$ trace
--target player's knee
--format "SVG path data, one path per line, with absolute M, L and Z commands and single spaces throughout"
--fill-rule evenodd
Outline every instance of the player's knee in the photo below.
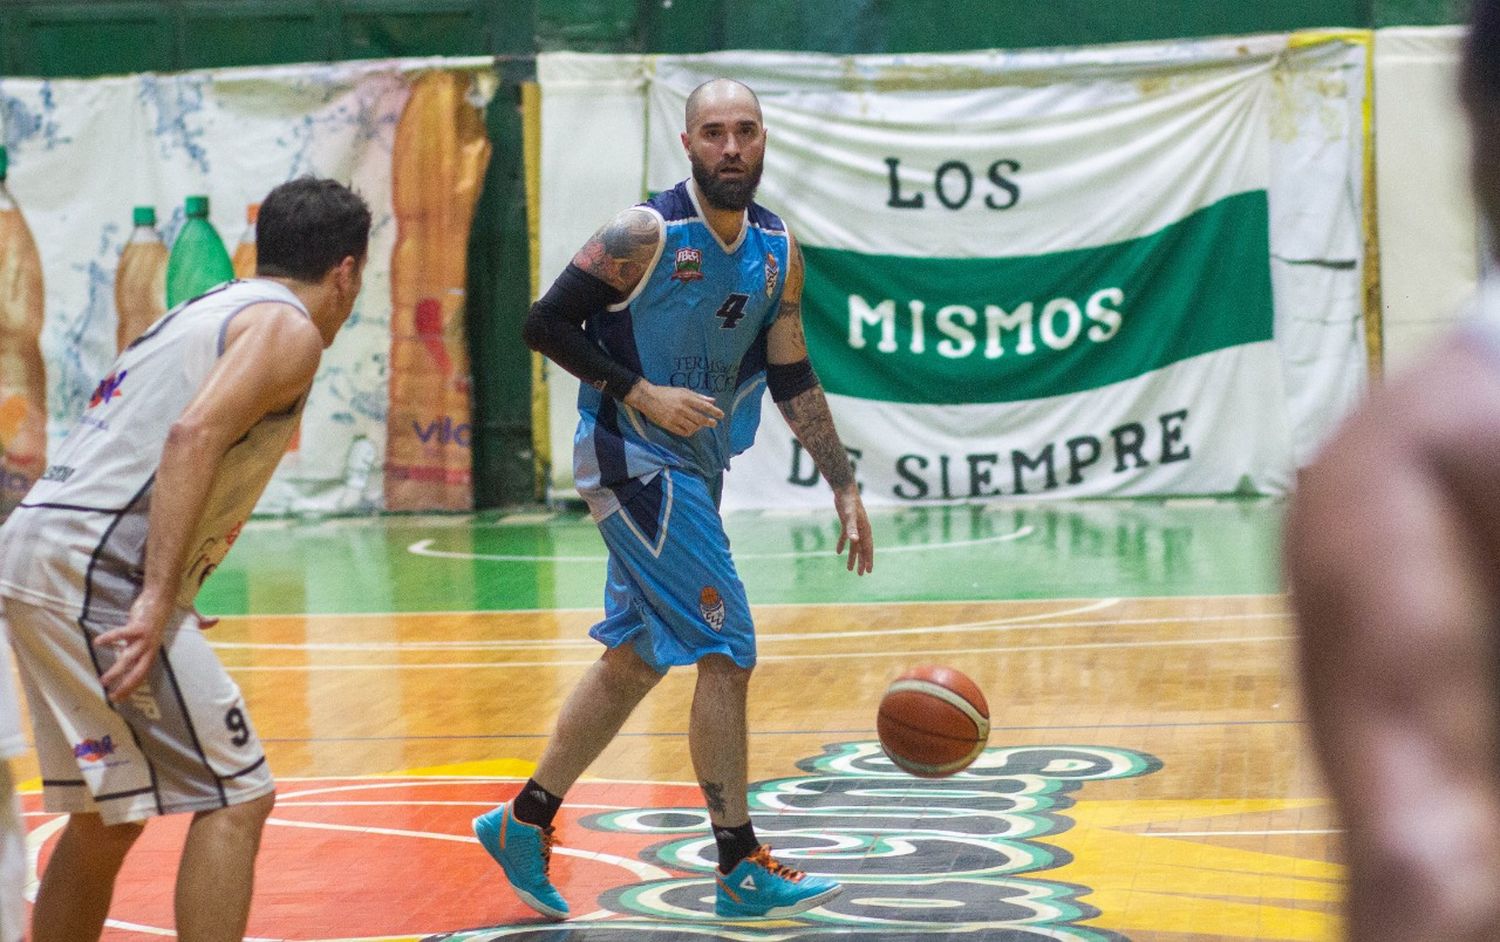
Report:
M 603 657 L 610 674 L 611 681 L 616 684 L 644 694 L 654 688 L 664 675 L 650 666 L 630 647 L 622 647 L 608 650 Z
M 275 793 L 273 792 L 249 801 L 230 805 L 226 807 L 198 813 L 198 818 L 211 818 L 224 826 L 241 830 L 261 830 L 275 805 Z
M 754 665 L 747 667 L 741 666 L 728 656 L 718 653 L 706 655 L 698 660 L 697 667 L 700 675 L 708 675 L 721 682 L 748 684 Z
M 231 807 L 239 810 L 239 816 L 254 822 L 259 827 L 269 816 L 275 805 L 276 795 L 274 791 L 247 802 Z
M 124 857 L 145 829 L 144 822 L 131 822 L 115 824 L 105 824 L 99 814 L 72 814 L 66 827 L 71 836 L 86 843 L 90 850 L 106 857 Z

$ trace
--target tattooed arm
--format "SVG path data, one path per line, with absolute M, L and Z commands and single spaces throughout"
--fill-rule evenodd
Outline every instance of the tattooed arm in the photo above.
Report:
M 663 236 L 661 223 L 653 213 L 639 208 L 631 208 L 620 213 L 588 240 L 572 259 L 572 264 L 615 289 L 621 298 L 627 296 L 637 287 L 656 254 L 657 248 Z
M 802 322 L 802 296 L 804 280 L 804 264 L 800 248 L 793 239 L 790 243 L 790 261 L 778 314 L 768 334 L 768 383 L 782 415 L 835 494 L 835 503 L 842 527 L 837 552 L 842 556 L 846 543 L 849 548 L 847 568 L 861 575 L 873 570 L 874 549 L 869 524 L 850 460 L 836 429 L 821 385 L 810 365 Z
M 532 308 L 522 332 L 526 345 L 550 358 L 578 378 L 637 409 L 652 422 L 678 435 L 691 435 L 702 427 L 715 425 L 722 413 L 711 399 L 690 390 L 656 386 L 612 358 L 586 336 L 582 325 L 592 317 L 608 316 L 607 307 L 634 292 L 656 257 L 663 234 L 658 216 L 635 207 L 619 214 L 582 247 L 548 292 Z

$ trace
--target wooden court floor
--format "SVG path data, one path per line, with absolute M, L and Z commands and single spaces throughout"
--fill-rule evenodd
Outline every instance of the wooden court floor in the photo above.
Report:
M 1182 942 L 1216 939 L 1315 940 L 1338 938 L 1337 832 L 1306 746 L 1291 657 L 1291 623 L 1277 583 L 1274 549 L 1282 507 L 1274 503 L 1096 503 L 1015 508 L 937 508 L 876 514 L 877 572 L 858 581 L 831 557 L 830 522 L 817 515 L 731 517 L 729 529 L 757 617 L 760 659 L 750 695 L 752 804 L 759 833 L 792 862 L 845 883 L 841 900 L 800 920 L 732 925 L 712 919 L 712 852 L 684 738 L 693 671 L 675 671 L 654 691 L 564 806 L 554 878 L 580 918 L 558 926 L 534 920 L 472 838 L 468 819 L 514 793 L 540 753 L 562 698 L 599 651 L 585 633 L 597 614 L 603 550 L 589 522 L 575 514 L 254 523 L 204 593 L 203 608 L 225 616 L 210 637 L 244 692 L 281 787 L 259 864 L 250 938 L 300 940 L 443 940 L 954 939 L 1018 942 L 1047 939 Z M 897 773 L 874 745 L 874 707 L 891 677 L 922 662 L 950 665 L 972 675 L 989 697 L 994 725 L 987 753 L 968 773 L 931 783 Z M 154 821 L 126 866 L 106 939 L 170 938 L 172 872 L 185 821 Z M 41 866 L 62 824 L 26 795 L 31 844 Z

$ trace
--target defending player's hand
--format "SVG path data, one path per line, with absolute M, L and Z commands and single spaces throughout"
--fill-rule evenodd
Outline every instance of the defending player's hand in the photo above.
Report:
M 625 402 L 642 413 L 654 424 L 676 435 L 687 437 L 702 429 L 715 427 L 724 414 L 711 398 L 687 388 L 658 386 L 643 379 L 632 389 Z
M 155 604 L 144 593 L 133 603 L 126 625 L 98 635 L 94 640 L 95 648 L 115 653 L 114 663 L 99 677 L 112 702 L 122 702 L 144 681 L 155 660 L 162 643 L 165 625 L 172 607 Z
M 857 484 L 851 484 L 835 493 L 836 508 L 841 522 L 841 532 L 836 551 L 839 555 L 843 555 L 847 543 L 848 549 L 847 568 L 861 576 L 873 570 L 874 545 L 870 527 Z

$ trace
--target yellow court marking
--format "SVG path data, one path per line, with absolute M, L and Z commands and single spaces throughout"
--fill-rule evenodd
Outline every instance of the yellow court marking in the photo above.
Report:
M 1091 925 L 1122 931 L 1188 932 L 1230 939 L 1286 940 L 1290 942 L 1325 942 L 1340 937 L 1340 920 L 1324 910 L 1342 898 L 1342 868 L 1328 862 L 1203 843 L 1199 840 L 1133 833 L 1117 828 L 1155 823 L 1172 823 L 1232 815 L 1261 814 L 1324 806 L 1322 799 L 1168 800 L 1081 801 L 1067 813 L 1077 823 L 1069 831 L 1046 839 L 1073 854 L 1073 863 L 1046 873 L 1044 878 L 1088 886 L 1094 890 L 1084 900 L 1103 912 Z M 1322 904 L 1317 908 L 1300 908 L 1297 904 Z
M 496 758 L 415 768 L 397 772 L 383 773 L 380 777 L 440 777 L 512 779 L 527 780 L 535 772 L 536 762 L 511 758 Z

